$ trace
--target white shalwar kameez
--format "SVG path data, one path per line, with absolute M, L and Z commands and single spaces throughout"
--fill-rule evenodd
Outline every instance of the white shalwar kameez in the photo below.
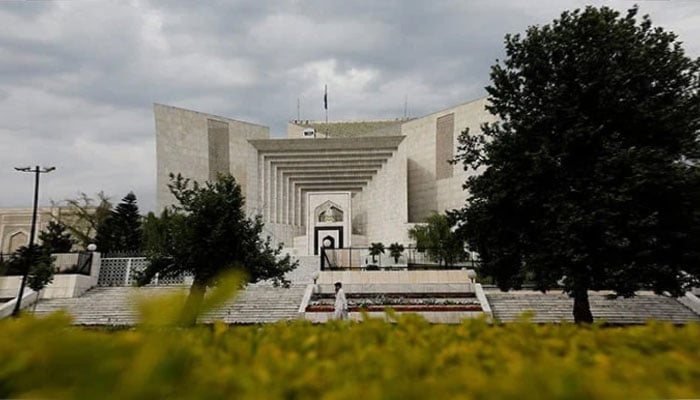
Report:
M 341 287 L 336 293 L 335 304 L 334 319 L 341 320 L 348 320 L 348 305 L 344 291 Z

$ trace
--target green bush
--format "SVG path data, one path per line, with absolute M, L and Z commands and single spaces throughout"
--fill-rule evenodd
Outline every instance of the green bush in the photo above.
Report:
M 228 326 L 221 324 L 184 329 L 167 327 L 168 311 L 164 301 L 142 307 L 144 315 L 151 315 L 149 323 L 132 330 L 105 331 L 71 327 L 66 315 L 54 315 L 45 319 L 25 318 L 0 321 L 0 355 L 0 398 L 158 399 L 162 398 L 311 399 L 351 399 L 538 398 L 695 398 L 700 396 L 700 325 L 679 327 L 657 323 L 628 328 L 580 327 L 572 325 L 537 325 L 526 322 L 492 326 L 482 320 L 470 320 L 458 325 L 431 325 L 414 315 L 396 317 L 395 325 L 376 320 L 353 323 L 335 321 L 322 326 L 300 321 L 261 326 Z

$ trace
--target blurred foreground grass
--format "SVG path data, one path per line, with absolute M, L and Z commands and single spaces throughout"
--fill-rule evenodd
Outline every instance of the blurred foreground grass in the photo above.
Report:
M 58 314 L 41 320 L 28 317 L 0 321 L 0 398 L 160 399 L 167 398 L 218 399 L 362 399 L 529 398 L 700 398 L 700 325 L 678 327 L 656 323 L 628 328 L 580 327 L 572 325 L 537 325 L 523 322 L 494 327 L 479 319 L 454 326 L 429 324 L 415 316 L 398 317 L 395 325 L 372 319 L 359 323 L 332 323 L 315 326 L 301 321 L 262 326 L 228 326 L 221 324 L 180 329 L 171 324 L 183 299 L 171 298 L 143 304 L 140 310 L 147 320 L 134 330 L 109 331 L 71 327 L 69 317 Z M 205 306 L 214 307 L 220 299 Z

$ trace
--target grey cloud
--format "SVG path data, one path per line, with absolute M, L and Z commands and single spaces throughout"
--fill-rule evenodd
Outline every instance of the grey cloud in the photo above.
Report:
M 0 145 L 4 152 L 0 164 L 0 181 L 5 189 L 0 195 L 0 206 L 30 205 L 31 182 L 11 169 L 16 165 L 54 162 L 59 167 L 43 185 L 42 200 L 59 199 L 81 191 L 93 193 L 103 189 L 117 199 L 134 189 L 144 209 L 154 208 L 155 155 L 151 103 L 160 102 L 269 125 L 275 135 L 284 135 L 287 120 L 297 118 L 297 98 L 301 99 L 302 119 L 322 119 L 323 84 L 329 84 L 330 119 L 402 117 L 405 95 L 410 115 L 418 116 L 484 95 L 483 87 L 488 84 L 490 66 L 502 55 L 504 34 L 523 31 L 530 25 L 547 23 L 564 11 L 584 5 L 574 0 L 511 1 L 306 1 L 262 2 L 244 1 L 136 0 L 132 2 L 0 2 Z M 700 3 L 674 2 L 641 2 L 641 13 L 650 13 L 654 22 L 680 34 L 690 55 L 700 54 Z M 595 2 L 624 10 L 632 6 L 632 2 L 599 0 Z
M 13 0 L 5 0 L 1 7 L 3 11 L 21 17 L 31 20 L 35 19 L 37 16 L 45 13 L 56 6 L 56 3 L 47 1 L 35 1 Z

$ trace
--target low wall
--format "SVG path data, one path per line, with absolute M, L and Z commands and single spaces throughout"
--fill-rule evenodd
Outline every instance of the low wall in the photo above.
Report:
M 21 309 L 25 309 L 34 304 L 38 299 L 38 293 L 28 288 L 24 292 L 21 307 Z M 14 310 L 16 303 L 16 298 L 8 302 L 0 304 L 0 319 L 6 318 L 10 316 Z
M 343 285 L 350 284 L 390 284 L 394 283 L 401 284 L 442 283 L 472 283 L 470 276 L 474 276 L 472 270 L 425 270 L 403 271 L 321 271 L 317 282 L 320 284 L 331 284 L 342 281 Z
M 50 299 L 51 298 L 68 298 L 79 297 L 92 287 L 96 285 L 96 279 L 90 276 L 75 274 L 63 274 L 59 275 L 54 275 L 54 281 L 42 290 L 42 298 Z
M 97 285 L 97 280 L 99 275 L 101 258 L 99 253 L 93 253 L 90 275 L 74 274 L 53 274 L 53 281 L 46 286 L 41 292 L 41 298 L 64 298 L 79 297 L 87 290 Z M 5 276 L 0 278 L 0 297 L 9 298 L 15 298 L 18 294 L 20 285 L 22 280 L 22 276 Z M 72 254 L 58 254 L 56 258 L 69 263 L 73 261 Z M 25 286 L 25 293 L 30 289 Z M 77 262 L 77 254 L 75 254 L 75 259 Z
M 353 293 L 427 293 L 476 293 L 476 284 L 467 282 L 459 283 L 362 283 L 349 283 L 343 282 L 343 288 L 346 294 Z M 314 293 L 335 293 L 334 285 L 329 283 L 316 284 L 314 288 Z
M 69 270 L 76 267 L 79 261 L 80 255 L 79 253 L 56 253 L 51 256 L 55 257 L 54 266 L 55 271 L 64 271 Z
M 449 324 L 458 323 L 465 319 L 484 317 L 491 322 L 493 318 L 492 310 L 481 285 L 476 283 L 466 282 L 468 283 L 432 283 L 406 284 L 392 283 L 378 284 L 374 283 L 368 284 L 362 284 L 352 283 L 343 285 L 346 294 L 355 293 L 369 294 L 390 293 L 400 293 L 423 294 L 429 298 L 432 292 L 443 296 L 447 293 L 471 293 L 478 301 L 481 311 L 462 310 L 458 311 L 448 310 L 400 311 L 394 311 L 396 315 L 410 313 L 418 315 L 431 323 L 445 323 Z M 324 323 L 333 319 L 333 312 L 306 311 L 314 294 L 323 293 L 334 293 L 333 285 L 327 284 L 317 284 L 308 287 L 299 309 L 299 317 L 315 323 Z M 371 318 L 380 318 L 392 322 L 385 312 L 360 312 L 350 311 L 349 320 L 362 320 L 364 314 Z M 412 272 L 423 272 L 421 271 L 408 271 Z M 426 305 L 427 309 L 432 306 Z
M 483 316 L 484 312 L 463 312 L 459 311 L 455 312 L 433 312 L 428 311 L 424 312 L 411 312 L 420 316 L 430 323 L 451 324 L 459 324 L 465 319 L 477 318 Z M 315 323 L 324 323 L 333 320 L 333 313 L 321 312 L 306 312 L 303 319 Z M 370 318 L 377 318 L 386 320 L 388 322 L 394 322 L 385 312 L 366 312 L 365 314 Z M 352 321 L 363 321 L 363 313 L 359 312 L 349 312 L 349 319 Z M 395 314 L 399 315 L 404 313 L 396 312 Z
M 79 297 L 86 291 L 96 285 L 97 281 L 96 277 L 77 274 L 57 274 L 53 276 L 53 281 L 46 286 L 41 292 L 41 298 L 66 298 Z M 0 277 L 0 297 L 13 298 L 17 296 L 22 277 L 20 276 L 9 276 L 7 277 Z M 30 289 L 25 286 L 25 292 Z
M 5 276 L 0 278 L 0 297 L 5 298 L 15 298 L 18 294 L 18 290 L 23 276 Z

